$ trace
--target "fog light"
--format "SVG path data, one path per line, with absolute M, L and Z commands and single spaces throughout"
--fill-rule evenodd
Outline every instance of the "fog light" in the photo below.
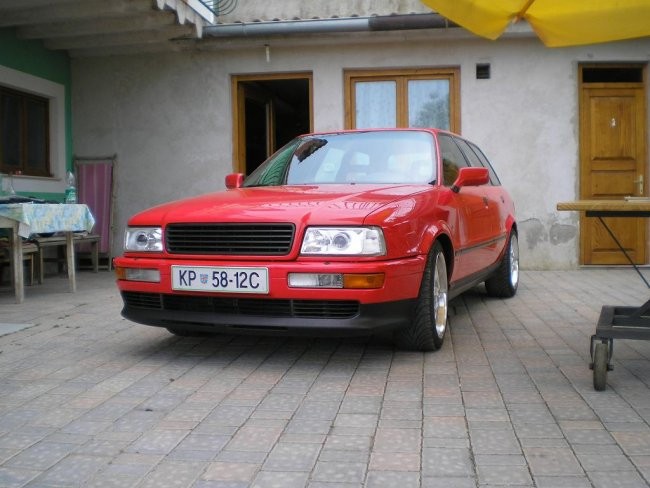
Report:
M 288 284 L 290 287 L 305 288 L 343 288 L 343 275 L 339 274 L 328 274 L 306 273 L 289 273 L 288 278 Z
M 120 267 L 115 270 L 117 278 L 121 280 L 133 281 L 156 282 L 160 282 L 160 271 L 157 269 L 151 269 L 129 268 Z
M 340 274 L 296 273 L 289 273 L 288 278 L 288 283 L 290 287 L 303 288 L 334 288 L 357 289 L 375 289 L 383 287 L 385 278 L 384 273 L 366 274 Z

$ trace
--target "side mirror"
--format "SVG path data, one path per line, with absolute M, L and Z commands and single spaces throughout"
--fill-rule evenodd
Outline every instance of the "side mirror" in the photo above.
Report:
M 464 167 L 459 170 L 459 173 L 457 178 L 452 186 L 452 191 L 458 193 L 463 186 L 478 186 L 487 184 L 489 181 L 489 173 L 487 168 L 477 167 Z
M 225 184 L 227 189 L 232 189 L 239 188 L 242 186 L 244 179 L 244 173 L 232 173 L 225 176 Z

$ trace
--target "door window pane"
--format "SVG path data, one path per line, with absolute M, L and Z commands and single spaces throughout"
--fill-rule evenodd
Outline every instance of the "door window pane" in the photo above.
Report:
M 408 80 L 408 101 L 409 127 L 432 127 L 450 130 L 450 99 L 449 81 L 441 79 L 439 80 Z
M 443 184 L 446 186 L 451 186 L 455 181 L 461 168 L 469 166 L 465 158 L 459 148 L 454 142 L 451 137 L 441 134 L 439 136 L 440 152 L 443 165 Z
M 394 128 L 397 126 L 396 101 L 396 82 L 392 81 L 374 81 L 370 82 L 359 82 L 355 83 L 355 128 Z

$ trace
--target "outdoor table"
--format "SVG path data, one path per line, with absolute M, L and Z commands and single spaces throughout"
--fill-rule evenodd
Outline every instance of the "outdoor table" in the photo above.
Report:
M 24 284 L 23 257 L 21 237 L 27 238 L 32 234 L 63 232 L 66 237 L 66 253 L 69 287 L 70 292 L 76 292 L 75 261 L 74 256 L 73 233 L 81 231 L 91 232 L 95 220 L 87 205 L 83 204 L 41 204 L 26 202 L 28 203 L 18 203 L 0 204 L 0 228 L 6 228 L 10 229 L 11 256 L 16 302 L 21 304 L 24 300 Z
M 613 370 L 611 362 L 613 351 L 613 339 L 633 339 L 646 340 L 650 339 L 650 299 L 639 307 L 629 306 L 603 306 L 600 315 L 596 328 L 596 333 L 590 338 L 590 348 L 591 362 L 590 367 L 593 371 L 593 379 L 594 387 L 598 392 L 606 389 L 607 372 Z M 623 200 L 587 200 L 557 203 L 557 211 L 584 211 L 587 217 L 595 217 L 599 220 L 648 288 L 650 285 L 623 247 L 603 218 L 608 217 L 650 217 L 650 198 L 633 197 Z

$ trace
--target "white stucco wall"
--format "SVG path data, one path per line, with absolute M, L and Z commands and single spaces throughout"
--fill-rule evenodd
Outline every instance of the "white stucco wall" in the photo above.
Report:
M 115 254 L 121 252 L 122 235 L 128 216 L 154 204 L 223 188 L 223 176 L 231 170 L 232 142 L 231 74 L 312 71 L 314 127 L 317 131 L 343 128 L 344 121 L 343 69 L 460 66 L 461 76 L 461 123 L 463 135 L 483 148 L 516 201 L 519 222 L 522 267 L 532 269 L 575 268 L 578 257 L 578 215 L 556 213 L 555 203 L 576 198 L 578 189 L 578 64 L 582 62 L 617 61 L 644 61 L 650 60 L 650 39 L 576 48 L 548 49 L 532 38 L 503 39 L 493 42 L 466 36 L 454 39 L 423 32 L 347 36 L 325 40 L 253 40 L 202 51 L 154 54 L 126 57 L 82 58 L 73 60 L 73 118 L 75 154 L 85 156 L 118 154 Z M 475 64 L 490 62 L 491 80 L 475 79 Z M 264 42 L 270 42 L 270 62 L 266 62 Z

